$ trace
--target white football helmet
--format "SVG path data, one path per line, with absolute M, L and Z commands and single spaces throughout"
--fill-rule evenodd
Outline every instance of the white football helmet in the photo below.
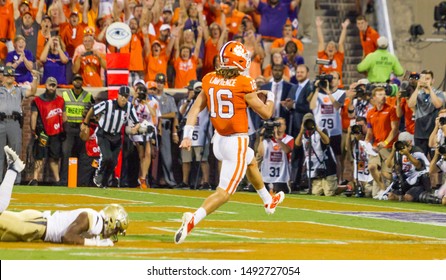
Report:
M 117 242 L 118 240 L 117 234 L 125 236 L 127 227 L 129 223 L 128 214 L 122 206 L 118 204 L 110 204 L 100 211 L 100 215 L 101 215 L 104 221 L 104 226 L 102 236 L 103 234 L 103 238 L 109 238 L 113 240 L 113 242 Z

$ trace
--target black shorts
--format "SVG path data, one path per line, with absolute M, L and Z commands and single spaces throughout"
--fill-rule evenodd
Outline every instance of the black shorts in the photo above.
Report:
M 422 186 L 412 186 L 406 193 L 406 194 L 412 196 L 414 202 L 418 202 L 419 201 L 419 197 L 421 193 L 425 191 L 425 188 Z
M 35 141 L 33 148 L 33 154 L 35 159 L 37 160 L 41 160 L 45 158 L 60 159 L 62 156 L 62 142 L 60 139 L 60 135 L 57 135 L 53 136 L 48 136 L 47 146 L 43 147 L 39 144 L 39 141 Z
M 342 135 L 337 135 L 333 136 L 330 136 L 330 145 L 336 157 L 342 154 L 341 144 L 342 142 Z

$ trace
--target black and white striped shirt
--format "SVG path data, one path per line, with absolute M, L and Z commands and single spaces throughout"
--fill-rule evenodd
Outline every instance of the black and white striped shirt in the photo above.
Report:
M 119 107 L 117 100 L 106 100 L 94 105 L 94 115 L 102 114 L 99 123 L 99 127 L 104 130 L 104 132 L 115 135 L 121 132 L 121 127 L 125 124 L 131 119 L 134 124 L 139 123 L 138 117 L 134 108 L 129 101 L 123 108 Z

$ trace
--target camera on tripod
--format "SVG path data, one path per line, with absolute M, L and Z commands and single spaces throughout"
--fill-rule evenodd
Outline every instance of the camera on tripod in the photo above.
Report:
M 319 81 L 318 86 L 320 89 L 326 89 L 327 87 L 333 79 L 333 75 L 327 74 L 320 74 L 322 75 L 317 75 L 316 78 L 315 82 L 318 81 Z
M 264 121 L 262 128 L 263 126 L 264 130 L 263 135 L 264 139 L 269 139 L 273 138 L 274 132 L 274 127 L 278 127 L 282 124 L 278 121 L 274 121 L 268 120 L 266 121 Z

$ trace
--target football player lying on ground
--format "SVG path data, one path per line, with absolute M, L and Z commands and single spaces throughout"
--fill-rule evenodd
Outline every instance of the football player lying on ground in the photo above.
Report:
M 42 240 L 46 242 L 72 244 L 90 246 L 113 246 L 117 240 L 117 234 L 124 235 L 129 223 L 128 215 L 122 206 L 115 204 L 111 204 L 98 212 L 92 209 L 78 209 L 70 211 L 57 211 L 52 214 L 48 211 L 43 212 L 29 209 L 18 212 L 7 211 L 10 201 L 13 187 L 16 176 L 25 168 L 25 164 L 10 147 L 6 146 L 4 148 L 8 164 L 8 168 L 0 188 L 0 242 L 18 242 L 22 241 L 27 242 L 38 240 Z

